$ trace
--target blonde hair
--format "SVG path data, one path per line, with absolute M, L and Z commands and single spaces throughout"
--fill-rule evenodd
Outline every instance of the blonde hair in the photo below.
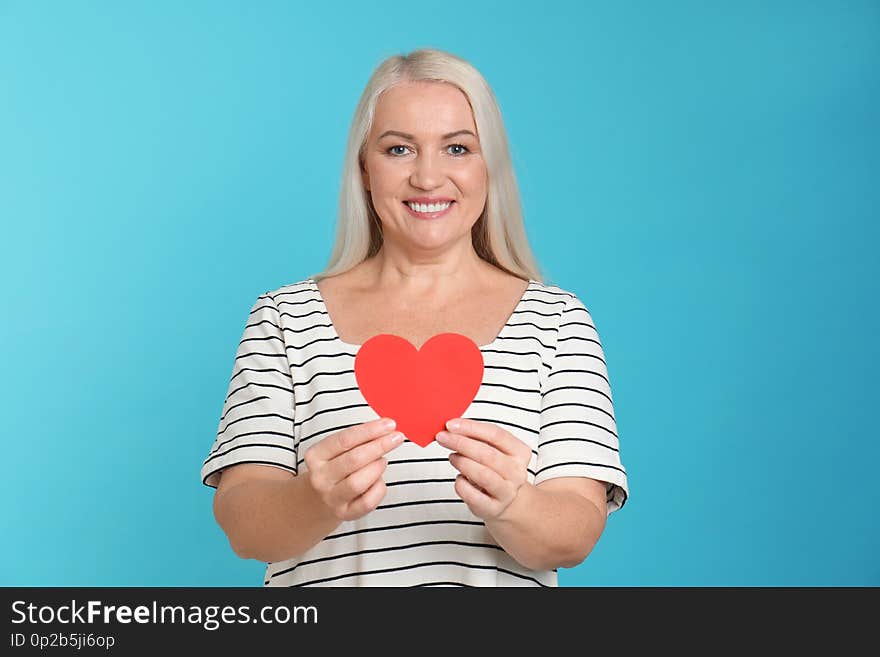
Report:
M 472 109 L 488 177 L 488 188 L 485 208 L 471 230 L 475 252 L 484 260 L 522 279 L 544 280 L 527 240 L 518 188 L 514 173 L 501 112 L 492 90 L 482 75 L 470 63 L 450 53 L 435 49 L 418 49 L 406 55 L 395 55 L 384 60 L 373 72 L 357 105 L 349 133 L 342 173 L 335 241 L 327 269 L 310 277 L 316 280 L 345 272 L 376 254 L 382 244 L 381 223 L 360 175 L 366 139 L 370 132 L 376 105 L 381 94 L 398 83 L 422 81 L 445 82 L 454 85 L 464 93 Z

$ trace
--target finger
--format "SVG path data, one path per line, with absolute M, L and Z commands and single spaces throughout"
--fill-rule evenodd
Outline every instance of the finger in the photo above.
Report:
M 447 429 L 454 433 L 471 437 L 491 445 L 497 450 L 512 456 L 517 456 L 523 442 L 505 430 L 493 423 L 464 418 L 454 418 L 458 425 L 458 429 Z
M 386 493 L 386 485 L 381 475 L 372 485 L 369 489 L 360 496 L 351 501 L 345 508 L 344 513 L 344 518 L 349 519 L 358 518 L 375 509 Z
M 514 461 L 511 456 L 498 450 L 494 446 L 473 438 L 458 434 L 448 434 L 443 436 L 438 436 L 438 442 L 442 445 L 471 459 L 480 463 L 505 476 L 513 475 Z
M 473 484 L 463 475 L 459 475 L 455 481 L 454 488 L 459 496 L 469 507 L 478 511 L 481 515 L 490 511 L 497 502 L 492 498 Z
M 404 435 L 398 431 L 387 435 L 381 436 L 338 455 L 326 465 L 326 475 L 331 482 L 335 484 L 343 480 L 350 475 L 393 449 L 402 443 Z
M 504 478 L 496 472 L 479 463 L 457 453 L 454 453 L 449 456 L 450 461 L 455 468 L 468 479 L 469 482 L 475 485 L 485 493 L 495 499 L 501 500 L 504 495 L 504 489 L 506 482 Z
M 317 455 L 323 461 L 329 461 L 359 445 L 367 442 L 377 437 L 391 432 L 394 428 L 388 429 L 382 423 L 391 418 L 380 418 L 378 419 L 345 429 L 322 441 L 315 446 L 319 451 Z
M 387 464 L 387 459 L 380 457 L 354 472 L 339 482 L 333 487 L 330 497 L 331 503 L 341 505 L 349 503 L 368 490 L 383 473 Z

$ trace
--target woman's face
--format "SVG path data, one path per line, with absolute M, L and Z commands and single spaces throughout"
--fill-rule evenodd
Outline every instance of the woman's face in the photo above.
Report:
M 487 172 L 470 106 L 465 95 L 451 84 L 432 82 L 411 82 L 395 85 L 381 95 L 375 109 L 373 124 L 365 146 L 363 168 L 363 181 L 381 221 L 385 240 L 427 250 L 439 248 L 465 238 L 470 242 L 470 231 L 484 209 L 487 193 Z M 430 212 L 415 216 L 404 202 L 422 197 L 452 202 L 448 209 L 432 219 Z

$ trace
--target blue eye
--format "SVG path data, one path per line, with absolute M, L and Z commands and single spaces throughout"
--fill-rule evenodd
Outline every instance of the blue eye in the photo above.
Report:
M 406 153 L 394 152 L 394 149 L 408 149 L 408 147 L 403 145 L 394 145 L 385 150 L 386 152 L 394 156 L 401 156 Z M 463 152 L 455 152 L 451 155 L 459 156 L 463 155 L 468 152 L 470 152 L 468 148 L 461 144 L 452 144 L 447 148 L 458 148 L 463 149 Z

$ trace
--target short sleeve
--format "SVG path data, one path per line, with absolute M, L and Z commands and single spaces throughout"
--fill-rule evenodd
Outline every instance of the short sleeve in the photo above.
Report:
M 223 468 L 239 463 L 255 463 L 278 467 L 296 474 L 297 452 L 294 435 L 294 390 L 278 310 L 269 292 L 259 297 L 252 307 L 234 361 L 230 381 L 222 409 L 216 437 L 201 470 L 201 480 L 206 485 L 216 488 Z
M 542 392 L 540 420 L 541 424 L 534 484 L 556 477 L 586 477 L 606 482 L 608 515 L 622 507 L 628 496 L 627 475 L 620 458 L 619 444 L 610 385 L 604 354 L 595 325 L 589 312 L 577 296 L 572 295 L 565 303 L 560 319 L 556 348 Z

